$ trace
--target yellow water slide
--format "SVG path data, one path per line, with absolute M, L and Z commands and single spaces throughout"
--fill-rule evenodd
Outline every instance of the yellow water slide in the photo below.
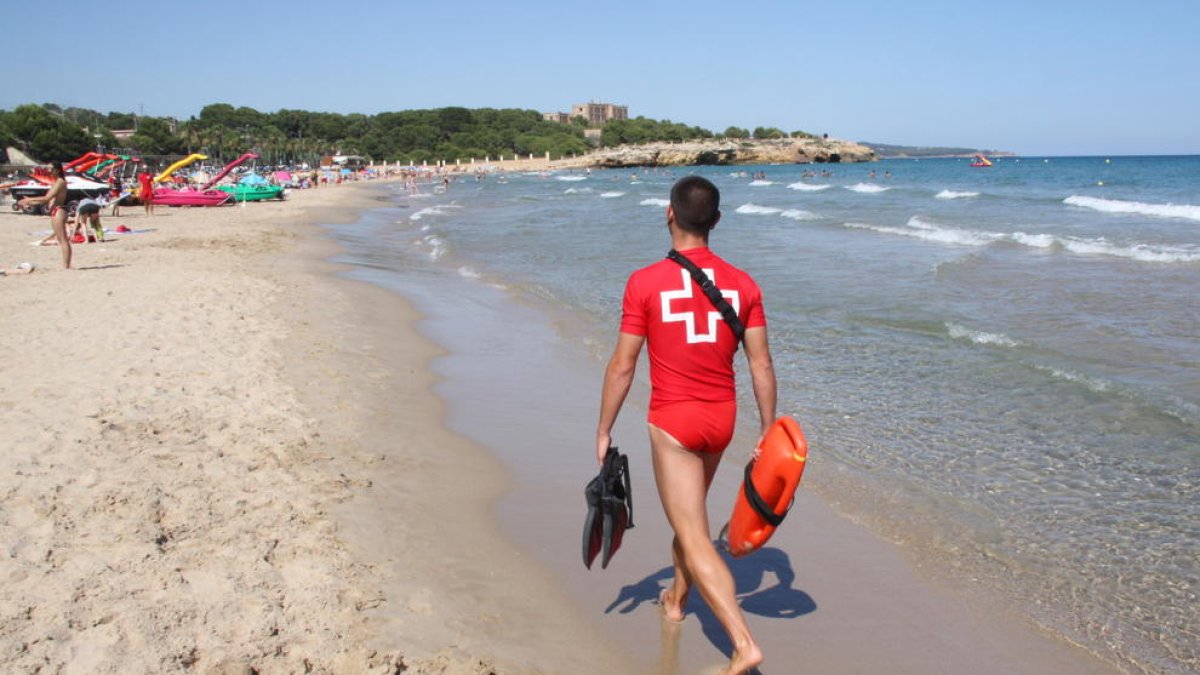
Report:
M 169 166 L 156 176 L 154 177 L 153 182 L 158 183 L 167 180 L 174 172 L 183 167 L 198 161 L 208 159 L 208 156 L 201 154 L 193 153 Z

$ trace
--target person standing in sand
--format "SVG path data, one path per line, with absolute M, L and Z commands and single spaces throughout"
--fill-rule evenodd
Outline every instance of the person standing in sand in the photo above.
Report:
M 153 216 L 153 176 L 147 167 L 143 172 L 138 175 L 138 179 L 140 188 L 139 195 L 139 200 L 143 203 L 146 215 Z
M 57 240 L 61 250 L 64 269 L 71 269 L 72 249 L 70 240 L 66 230 L 68 215 L 65 205 L 67 194 L 67 188 L 64 171 L 60 162 L 53 162 L 50 166 L 50 172 L 54 180 L 51 186 L 43 196 L 22 198 L 17 204 L 23 208 L 30 205 L 43 204 L 47 206 L 50 215 L 53 235 Z
M 626 284 L 619 338 L 605 373 L 596 439 L 596 456 L 601 463 L 612 442 L 611 431 L 630 388 L 643 343 L 649 350 L 651 385 L 648 425 L 656 483 L 665 514 L 674 532 L 672 555 L 675 575 L 670 587 L 662 590 L 659 600 L 664 621 L 682 622 L 689 590 L 694 585 L 722 624 L 734 648 L 726 673 L 745 673 L 764 660 L 738 604 L 733 576 L 712 542 L 707 515 L 707 493 L 724 451 L 733 436 L 736 406 L 733 360 L 739 340 L 684 267 L 668 258 L 633 273 Z M 691 175 L 674 184 L 665 216 L 673 248 L 705 271 L 735 311 L 745 328 L 744 343 L 763 434 L 776 418 L 776 383 L 768 342 L 760 288 L 749 275 L 719 258 L 708 248 L 709 234 L 720 218 L 718 189 L 708 180 Z

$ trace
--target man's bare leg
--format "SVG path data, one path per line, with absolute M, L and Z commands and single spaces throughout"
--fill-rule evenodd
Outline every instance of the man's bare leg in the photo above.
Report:
M 706 505 L 707 491 L 720 460 L 720 454 L 696 453 L 683 448 L 675 439 L 657 427 L 650 425 L 650 436 L 655 476 L 661 501 L 675 536 L 672 548 L 677 575 L 670 590 L 663 596 L 665 616 L 682 618 L 682 604 L 691 585 L 695 585 L 728 634 L 734 649 L 729 666 L 724 672 L 730 674 L 745 673 L 762 662 L 763 657 L 749 630 L 736 599 L 736 591 L 732 575 L 711 541 Z

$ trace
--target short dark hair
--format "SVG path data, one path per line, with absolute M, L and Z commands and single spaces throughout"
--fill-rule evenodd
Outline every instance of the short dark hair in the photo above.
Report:
M 59 176 L 65 176 L 65 172 L 62 165 L 61 161 L 53 161 L 55 162 L 50 162 L 49 167 L 51 171 L 55 171 Z
M 720 195 L 716 186 L 710 181 L 702 177 L 693 175 L 681 179 L 673 185 L 670 195 L 670 203 L 675 216 L 675 222 L 682 229 L 691 233 L 701 235 L 706 234 L 715 226 L 720 215 L 719 209 Z

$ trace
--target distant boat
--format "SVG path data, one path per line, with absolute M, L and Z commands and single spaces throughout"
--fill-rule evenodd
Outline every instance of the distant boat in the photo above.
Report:
M 993 166 L 993 162 L 981 154 L 976 154 L 974 160 L 970 164 L 971 167 L 989 167 Z

